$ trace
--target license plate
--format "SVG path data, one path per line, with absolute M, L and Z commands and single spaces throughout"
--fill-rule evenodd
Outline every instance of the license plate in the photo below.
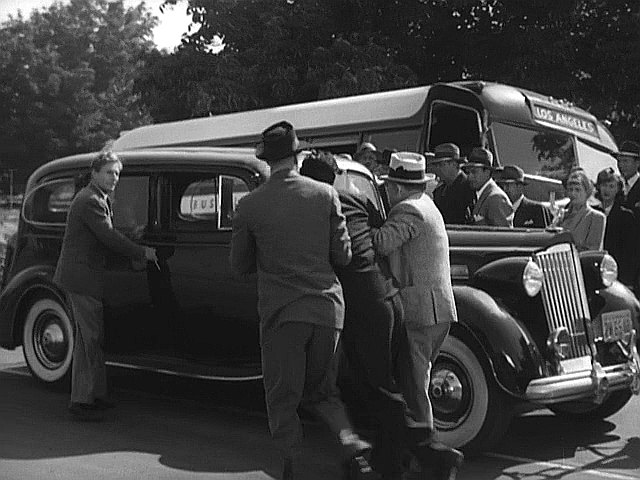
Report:
M 632 328 L 632 324 L 631 315 L 629 310 L 624 310 L 620 311 L 608 312 L 602 314 L 602 328 L 603 340 L 606 342 L 611 342 L 621 340 L 625 335 L 629 334 Z

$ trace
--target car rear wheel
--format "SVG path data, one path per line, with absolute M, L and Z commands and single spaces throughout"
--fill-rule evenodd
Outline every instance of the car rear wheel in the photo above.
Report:
M 70 383 L 71 368 L 74 339 L 74 331 L 73 324 L 63 305 L 58 301 L 51 298 L 39 298 L 32 302 L 28 308 L 23 329 L 23 349 L 28 368 L 36 379 L 47 385 L 55 387 L 67 387 Z
M 501 438 L 512 417 L 513 403 L 497 386 L 491 374 L 482 364 L 472 349 L 459 339 L 450 335 L 444 343 L 432 369 L 429 392 L 433 408 L 435 426 L 438 430 L 438 438 L 444 443 L 450 446 L 463 449 L 468 452 L 487 450 Z
M 604 419 L 620 411 L 628 402 L 633 394 L 630 390 L 620 390 L 608 394 L 601 404 L 597 404 L 589 402 L 566 402 L 554 405 L 549 407 L 557 416 L 562 417 L 580 420 L 595 420 Z

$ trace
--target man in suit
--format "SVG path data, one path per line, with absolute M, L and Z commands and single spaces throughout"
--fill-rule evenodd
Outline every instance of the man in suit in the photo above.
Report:
M 347 265 L 351 258 L 351 245 L 337 193 L 333 187 L 300 175 L 297 170 L 297 154 L 300 148 L 293 126 L 287 122 L 278 122 L 264 131 L 255 155 L 270 164 L 272 174 L 267 182 L 240 200 L 234 217 L 230 259 L 233 272 L 241 275 L 258 271 L 258 306 L 263 376 L 270 432 L 283 454 L 283 479 L 303 478 L 303 474 L 294 475 L 295 460 L 302 438 L 302 429 L 297 410 L 301 402 L 325 421 L 342 446 L 345 472 L 348 478 L 366 478 L 373 474 L 365 455 L 371 446 L 355 434 L 337 392 L 334 367 L 336 348 L 344 317 L 344 303 L 342 289 L 333 267 Z
M 507 195 L 512 203 L 514 214 L 513 223 L 514 227 L 544 228 L 550 223 L 551 215 L 544 205 L 528 198 L 524 194 L 524 188 L 527 183 L 524 176 L 524 171 L 519 167 L 515 165 L 506 165 L 495 170 L 494 175 L 494 179 L 499 186 Z
M 437 207 L 424 190 L 428 178 L 425 171 L 425 157 L 419 154 L 408 152 L 392 153 L 389 168 L 389 174 L 383 177 L 392 208 L 386 221 L 374 234 L 374 247 L 377 253 L 386 258 L 394 283 L 399 289 L 405 313 L 405 322 L 410 344 L 410 368 L 398 372 L 397 380 L 404 395 L 412 425 L 408 430 L 409 447 L 425 470 L 431 470 L 435 478 L 454 479 L 463 457 L 461 453 L 449 448 L 434 440 L 434 423 L 432 407 L 425 385 L 430 385 L 430 370 L 448 333 L 452 322 L 458 321 L 450 275 L 449 244 L 444 221 Z
M 104 332 L 102 299 L 106 258 L 109 253 L 121 254 L 138 260 L 157 261 L 155 250 L 135 243 L 113 228 L 111 203 L 108 195 L 115 190 L 123 164 L 114 152 L 100 152 L 92 162 L 90 183 L 77 194 L 70 206 L 61 252 L 53 279 L 66 293 L 71 306 L 75 325 L 75 340 L 73 353 L 70 413 L 80 420 L 100 420 L 104 409 L 114 406 L 107 399 L 106 370 L 102 348 Z
M 444 143 L 435 147 L 433 156 L 427 159 L 427 169 L 436 174 L 441 182 L 433 192 L 433 198 L 436 205 L 442 214 L 446 224 L 467 224 L 472 223 L 472 211 L 476 198 L 474 190 L 470 186 L 467 176 L 459 166 L 467 160 L 460 156 L 460 151 L 458 146 L 452 143 Z
M 640 221 L 640 186 L 638 169 L 640 168 L 640 144 L 633 141 L 625 141 L 620 145 L 620 150 L 616 155 L 618 169 L 623 177 L 624 183 L 623 182 L 624 197 L 623 206 L 633 211 Z
M 485 225 L 513 227 L 513 207 L 508 196 L 496 183 L 492 178 L 493 166 L 493 154 L 488 150 L 481 147 L 475 147 L 471 152 L 468 158 L 468 162 L 463 165 L 463 169 L 467 172 L 470 185 L 476 192 L 477 199 L 472 214 L 475 225 Z
M 402 476 L 402 460 L 404 448 L 405 411 L 407 406 L 394 378 L 394 364 L 399 350 L 408 351 L 408 338 L 404 327 L 402 304 L 398 294 L 398 289 L 393 286 L 391 279 L 382 273 L 373 248 L 372 225 L 380 226 L 382 219 L 380 214 L 366 197 L 342 191 L 339 195 L 351 242 L 352 260 L 347 266 L 338 267 L 336 271 L 343 288 L 345 303 L 345 319 L 341 345 L 348 361 L 350 377 L 354 379 L 354 388 L 365 403 L 364 407 L 372 413 L 379 423 L 378 435 L 372 457 L 376 471 L 382 475 L 383 480 L 400 480 Z M 314 152 L 306 157 L 299 173 L 332 186 L 338 169 L 334 156 L 327 152 Z

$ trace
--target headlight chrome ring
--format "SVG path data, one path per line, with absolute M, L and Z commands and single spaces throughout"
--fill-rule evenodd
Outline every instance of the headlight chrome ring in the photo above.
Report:
M 602 259 L 600 263 L 600 272 L 602 284 L 606 287 L 610 286 L 617 280 L 618 276 L 618 268 L 617 263 L 613 257 L 609 254 L 605 254 Z
M 530 259 L 525 267 L 522 278 L 523 286 L 528 296 L 533 297 L 539 293 L 542 287 L 544 277 L 542 270 L 537 263 Z

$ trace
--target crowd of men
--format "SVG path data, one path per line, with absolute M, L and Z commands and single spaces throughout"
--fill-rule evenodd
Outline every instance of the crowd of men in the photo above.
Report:
M 296 462 L 303 434 L 297 408 L 302 406 L 316 413 L 330 427 L 343 451 L 344 479 L 404 479 L 409 458 L 415 459 L 426 478 L 453 480 L 463 460 L 462 453 L 437 441 L 432 409 L 427 390 L 431 366 L 457 317 L 450 276 L 448 238 L 442 216 L 425 189 L 428 179 L 424 155 L 402 151 L 391 155 L 388 174 L 382 176 L 392 208 L 385 222 L 365 199 L 356 195 L 338 194 L 332 185 L 338 169 L 334 155 L 317 151 L 306 157 L 298 172 L 297 157 L 300 146 L 292 124 L 280 122 L 264 130 L 256 155 L 271 166 L 270 180 L 240 200 L 234 217 L 231 251 L 231 268 L 239 275 L 257 271 L 262 363 L 268 416 L 272 437 L 280 448 L 283 460 L 282 479 L 304 478 Z M 378 419 L 379 428 L 373 445 L 355 433 L 336 387 L 338 340 L 361 385 L 370 410 Z
M 303 436 L 298 409 L 305 406 L 328 424 L 343 452 L 344 479 L 402 480 L 409 466 L 417 462 L 426 478 L 454 480 L 463 459 L 462 453 L 438 442 L 428 389 L 430 370 L 457 316 L 451 281 L 446 223 L 545 228 L 562 216 L 524 196 L 525 174 L 514 164 L 496 170 L 490 150 L 475 147 L 465 159 L 454 143 L 439 144 L 432 153 L 392 152 L 384 169 L 372 144 L 363 144 L 355 156 L 383 182 L 391 208 L 385 221 L 367 199 L 354 194 L 339 193 L 332 187 L 338 169 L 334 154 L 313 151 L 298 170 L 300 144 L 291 123 L 279 122 L 266 129 L 255 154 L 271 166 L 270 179 L 240 200 L 234 216 L 230 260 L 233 271 L 241 275 L 257 271 L 261 358 L 269 426 L 273 438 L 282 453 L 282 480 L 304 478 L 296 462 Z M 70 413 L 81 420 L 101 420 L 104 410 L 114 406 L 107 398 L 106 375 L 102 353 L 102 278 L 106 255 L 111 251 L 158 264 L 155 249 L 138 245 L 113 228 L 110 196 L 118 182 L 123 163 L 112 152 L 101 152 L 91 165 L 91 182 L 73 200 L 54 280 L 68 293 L 76 324 Z M 621 281 L 631 286 L 636 281 L 638 270 L 636 254 L 640 204 L 640 144 L 626 141 L 617 155 L 619 173 L 607 168 L 600 172 L 595 187 L 602 212 L 583 211 L 598 219 L 607 217 L 603 244 L 621 266 Z M 355 432 L 336 386 L 340 346 L 379 426 L 373 445 Z M 582 172 L 572 172 L 566 187 L 578 191 L 571 204 L 592 194 L 593 186 Z M 436 174 L 440 182 L 429 196 L 424 189 L 430 180 L 427 169 Z M 573 223 L 580 221 L 577 208 L 566 215 Z

